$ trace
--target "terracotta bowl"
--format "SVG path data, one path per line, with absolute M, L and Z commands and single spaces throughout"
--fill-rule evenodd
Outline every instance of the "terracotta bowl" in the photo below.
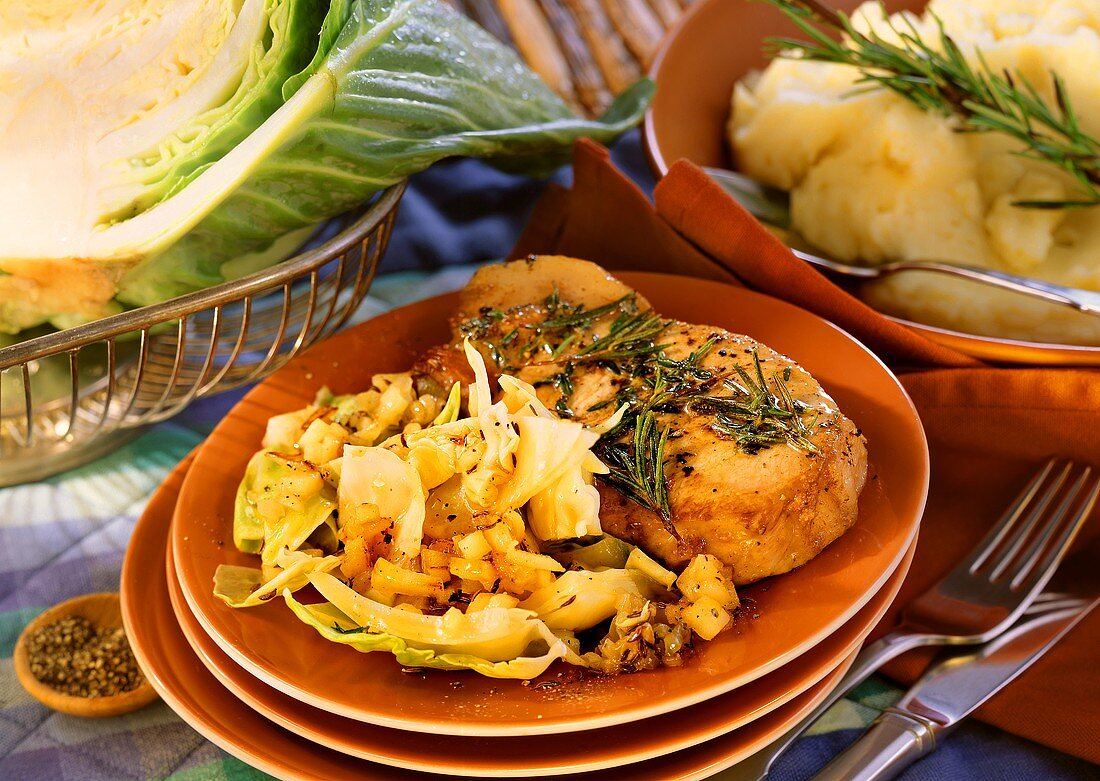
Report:
M 658 87 L 644 121 L 645 149 L 657 177 L 664 176 L 673 162 L 683 158 L 699 165 L 732 169 L 736 167 L 726 139 L 734 84 L 750 72 L 768 64 L 762 48 L 766 37 L 799 37 L 785 17 L 773 7 L 753 0 L 698 0 L 665 39 L 650 72 Z M 1023 365 L 1100 366 L 1100 347 L 1025 341 L 966 333 L 891 317 L 936 342 L 982 360 Z M 924 0 L 887 0 L 884 5 L 892 12 L 902 10 L 922 11 Z M 831 7 L 850 12 L 860 5 L 859 0 L 834 0 Z
M 764 40 L 772 36 L 800 37 L 783 14 L 772 6 L 749 0 L 701 0 L 691 7 L 665 39 L 651 69 L 651 76 L 657 84 L 656 93 L 644 121 L 645 146 L 652 166 L 659 177 L 664 176 L 673 162 L 683 157 L 701 166 L 732 168 L 733 162 L 726 139 L 726 126 L 729 118 L 732 92 L 736 83 L 753 70 L 762 68 L 768 63 L 763 51 Z M 888 11 L 919 10 L 926 4 L 921 0 L 885 0 Z M 860 0 L 831 0 L 830 7 L 850 13 L 861 4 Z

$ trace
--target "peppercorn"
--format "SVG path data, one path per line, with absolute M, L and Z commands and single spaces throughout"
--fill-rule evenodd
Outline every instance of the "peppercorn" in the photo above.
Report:
M 65 694 L 81 697 L 102 697 L 120 694 L 137 688 L 144 680 L 122 628 L 97 628 L 84 616 L 72 616 L 48 624 L 32 634 L 26 641 L 26 648 L 32 674 L 41 682 Z

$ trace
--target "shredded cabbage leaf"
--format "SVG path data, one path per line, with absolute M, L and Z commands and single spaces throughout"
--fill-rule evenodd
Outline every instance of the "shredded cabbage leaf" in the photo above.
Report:
M 563 573 L 550 585 L 531 594 L 520 606 L 537 614 L 552 629 L 566 629 L 576 631 L 587 629 L 615 615 L 624 594 L 647 598 L 655 597 L 664 590 L 660 585 L 640 572 L 617 569 L 608 569 L 598 572 L 572 570 Z
M 219 565 L 215 573 L 215 594 L 229 605 L 236 608 L 257 606 L 273 598 L 283 590 L 296 590 L 305 586 L 313 574 L 329 572 L 340 564 L 336 556 L 317 557 L 298 551 L 282 550 L 276 558 L 282 568 L 276 575 L 265 582 L 262 569 L 232 565 Z
M 346 445 L 341 463 L 341 478 L 339 488 L 339 502 L 342 514 L 348 513 L 348 505 L 373 504 L 382 516 L 393 519 L 393 551 L 398 560 L 412 561 L 419 555 L 425 516 L 426 492 L 415 467 L 385 448 Z
M 546 642 L 546 651 L 536 656 L 518 656 L 500 661 L 491 661 L 469 653 L 453 652 L 441 652 L 428 648 L 416 648 L 400 637 L 385 632 L 372 632 L 356 627 L 355 623 L 335 613 L 339 612 L 326 605 L 305 605 L 296 601 L 288 589 L 283 595 L 287 605 L 302 622 L 312 627 L 327 640 L 351 647 L 365 653 L 377 651 L 390 652 L 403 666 L 458 670 L 467 669 L 491 678 L 528 680 L 542 674 L 555 660 L 579 660 L 578 656 L 562 641 L 548 631 L 541 639 Z

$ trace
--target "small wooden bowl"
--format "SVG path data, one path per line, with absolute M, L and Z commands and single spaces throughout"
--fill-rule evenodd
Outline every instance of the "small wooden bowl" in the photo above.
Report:
M 141 708 L 158 697 L 148 680 L 144 680 L 137 688 L 117 695 L 96 697 L 82 697 L 65 694 L 38 680 L 31 671 L 27 643 L 30 636 L 47 625 L 67 617 L 79 616 L 88 619 L 94 627 L 112 629 L 123 626 L 118 592 L 82 595 L 57 605 L 45 611 L 26 626 L 16 642 L 13 659 L 16 676 L 24 689 L 42 704 L 54 710 L 79 717 L 105 717 L 121 715 Z

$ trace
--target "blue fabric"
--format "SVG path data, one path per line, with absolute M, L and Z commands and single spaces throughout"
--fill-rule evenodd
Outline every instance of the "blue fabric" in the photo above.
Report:
M 1100 779 L 1100 769 L 1087 763 L 976 722 L 971 722 L 944 741 L 936 751 L 913 765 L 899 777 L 903 781 L 1081 781 L 1085 779 Z M 861 730 L 842 730 L 804 738 L 795 743 L 777 762 L 768 778 L 777 781 L 795 781 L 812 778 L 830 759 L 846 748 L 861 734 Z
M 431 270 L 445 266 L 505 257 L 514 244 L 543 189 L 543 184 L 524 177 L 504 173 L 476 160 L 463 159 L 443 162 L 412 178 L 402 202 L 389 247 L 380 267 L 382 272 L 408 269 Z M 635 131 L 619 139 L 611 148 L 612 158 L 617 166 L 648 192 L 655 182 L 643 154 L 640 132 Z M 551 180 L 566 185 L 571 181 L 570 169 L 564 167 Z

